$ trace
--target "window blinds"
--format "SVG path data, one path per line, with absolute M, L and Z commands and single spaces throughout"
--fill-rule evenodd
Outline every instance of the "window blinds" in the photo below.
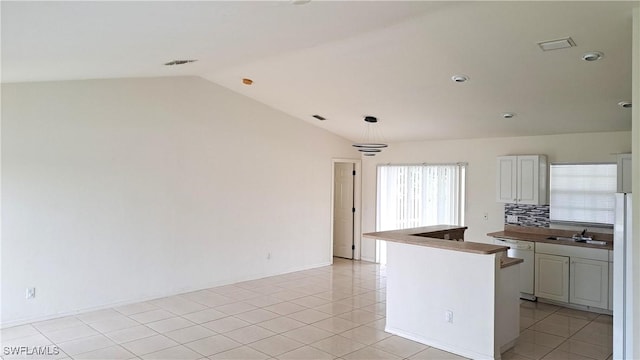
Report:
M 451 225 L 464 225 L 465 188 L 466 164 L 436 165 L 420 164 L 422 165 L 378 165 L 377 184 L 377 231 L 393 230 L 440 224 Z M 386 247 L 383 242 L 378 242 L 377 250 L 378 256 L 378 261 L 384 264 L 386 257 Z
M 551 164 L 550 169 L 550 221 L 604 224 L 613 224 L 615 211 L 615 194 L 617 186 L 617 169 L 616 164 Z

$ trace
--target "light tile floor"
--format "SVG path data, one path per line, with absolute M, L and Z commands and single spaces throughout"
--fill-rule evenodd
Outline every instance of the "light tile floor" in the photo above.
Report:
M 386 269 L 376 264 L 335 259 L 335 265 L 208 289 L 160 299 L 4 329 L 0 332 L 4 359 L 179 359 L 184 360 L 217 359 L 341 359 L 345 360 L 398 359 L 424 360 L 429 359 L 464 359 L 458 356 L 408 340 L 384 332 L 385 310 Z M 521 335 L 515 347 L 503 355 L 503 359 L 573 359 L 604 360 L 612 356 L 612 317 L 568 309 L 546 304 L 523 301 L 521 305 Z M 59 348 L 59 355 L 4 355 L 7 348 L 20 346 L 36 347 L 53 352 Z

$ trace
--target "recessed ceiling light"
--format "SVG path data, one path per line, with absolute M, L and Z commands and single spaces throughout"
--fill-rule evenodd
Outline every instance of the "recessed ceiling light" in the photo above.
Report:
M 599 60 L 603 58 L 604 56 L 605 55 L 601 52 L 595 51 L 590 51 L 592 52 L 588 52 L 582 55 L 582 60 L 590 62 Z
M 460 83 L 461 83 L 465 82 L 469 80 L 469 78 L 468 76 L 459 74 L 460 75 L 455 75 L 450 78 L 455 82 Z
M 632 103 L 629 101 L 621 101 L 617 104 L 623 108 L 632 108 Z
M 544 51 L 548 51 L 569 48 L 576 46 L 576 45 L 573 39 L 569 37 L 566 38 L 553 40 L 540 42 L 538 44 L 540 48 Z
M 194 59 L 189 59 L 187 60 L 174 60 L 166 63 L 163 65 L 168 66 L 181 65 L 194 62 L 198 60 Z
M 511 113 L 507 112 L 508 113 L 504 113 L 503 112 L 502 117 L 506 119 L 510 119 L 516 116 L 516 114 L 515 113 Z
M 248 78 L 243 78 L 242 81 L 243 84 L 247 85 L 251 85 L 253 84 L 253 80 Z

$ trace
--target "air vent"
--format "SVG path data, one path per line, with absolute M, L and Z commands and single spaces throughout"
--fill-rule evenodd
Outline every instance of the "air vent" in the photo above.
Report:
M 163 65 L 168 66 L 181 65 L 189 63 L 190 63 L 198 61 L 194 59 L 191 59 L 187 60 L 174 60 L 166 63 Z
M 543 51 L 547 51 L 563 49 L 574 47 L 577 45 L 572 38 L 568 37 L 568 38 L 559 39 L 547 41 L 539 42 L 538 44 Z
M 327 119 L 319 115 L 316 114 L 311 116 L 317 119 L 323 121 Z

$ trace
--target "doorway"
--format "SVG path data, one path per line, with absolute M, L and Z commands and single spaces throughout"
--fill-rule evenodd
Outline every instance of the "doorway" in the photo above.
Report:
M 360 203 L 360 160 L 344 159 L 334 159 L 332 172 L 333 176 L 332 187 L 332 214 L 331 245 L 332 257 L 337 257 L 349 259 L 360 259 L 360 220 L 361 216 Z

